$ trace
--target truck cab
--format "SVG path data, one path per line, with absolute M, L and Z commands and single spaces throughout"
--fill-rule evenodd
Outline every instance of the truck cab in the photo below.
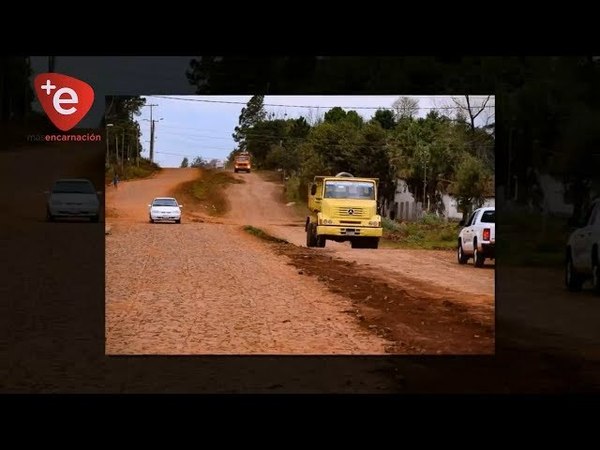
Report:
M 334 176 L 317 176 L 309 187 L 308 200 L 309 214 L 306 219 L 305 228 L 307 239 L 307 247 L 325 247 L 327 239 L 338 242 L 350 241 L 352 248 L 367 248 L 376 249 L 383 232 L 381 220 L 381 216 L 377 214 L 377 194 L 378 178 L 357 178 L 347 172 L 342 172 Z
M 251 162 L 250 153 L 244 152 L 235 156 L 234 161 L 234 172 L 237 173 L 241 171 L 244 171 L 250 174 L 251 170 Z

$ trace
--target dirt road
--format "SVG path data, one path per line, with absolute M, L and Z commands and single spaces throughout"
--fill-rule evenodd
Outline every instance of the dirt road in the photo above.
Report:
M 343 289 L 327 288 L 320 278 L 305 276 L 321 265 L 318 258 L 356 258 L 345 245 L 335 244 L 316 257 L 273 251 L 269 246 L 242 230 L 242 225 L 255 225 L 293 241 L 299 240 L 303 233 L 302 220 L 294 210 L 281 203 L 278 187 L 255 174 L 238 175 L 245 183 L 231 185 L 227 191 L 231 209 L 219 223 L 201 223 L 186 218 L 185 204 L 182 224 L 149 224 L 147 220 L 147 204 L 153 197 L 167 195 L 179 184 L 193 179 L 198 173 L 193 169 L 166 169 L 153 178 L 125 183 L 107 193 L 107 223 L 111 230 L 106 245 L 106 353 L 111 354 L 356 354 L 411 353 L 489 353 L 493 351 L 492 294 L 471 295 L 469 301 L 481 308 L 472 316 L 487 323 L 483 333 L 457 323 L 466 321 L 463 316 L 437 322 L 453 332 L 454 340 L 439 343 L 440 331 L 432 332 L 412 329 L 408 321 L 400 324 L 403 338 L 399 344 L 398 330 L 388 326 L 370 304 L 358 309 L 354 296 L 362 294 L 365 282 L 372 290 L 371 275 L 378 275 L 383 284 L 385 277 L 395 285 L 385 298 L 395 298 L 398 294 L 422 312 L 424 307 L 416 304 L 423 298 L 419 280 L 399 286 L 397 268 L 382 254 L 366 252 L 358 256 L 365 265 L 361 267 L 362 285 L 355 284 L 351 295 Z M 428 301 L 450 302 L 448 289 L 428 288 Z M 415 273 L 423 263 L 415 253 L 409 252 L 405 264 L 412 264 Z M 346 283 L 347 277 L 356 278 L 352 269 L 326 279 Z M 425 311 L 416 317 L 418 328 L 424 326 Z M 320 272 L 323 276 L 336 265 L 327 263 Z M 490 271 L 478 271 L 484 279 L 493 279 Z M 397 306 L 388 300 L 387 311 Z M 456 340 L 464 341 L 467 335 L 467 340 L 456 348 Z M 387 265 L 392 270 L 381 270 L 381 265 Z M 445 314 L 454 314 L 451 307 Z
M 231 224 L 211 224 L 188 222 L 184 213 L 182 224 L 148 224 L 146 206 L 151 197 L 167 195 L 174 186 L 196 176 L 193 170 L 167 169 L 152 179 L 124 183 L 107 194 L 108 222 L 112 228 L 106 244 L 106 353 L 114 354 L 375 354 L 384 352 L 385 340 L 360 328 L 353 318 L 342 311 L 351 307 L 351 300 L 325 292 L 317 281 L 299 276 L 296 270 L 285 265 L 285 257 L 276 255 L 253 237 Z

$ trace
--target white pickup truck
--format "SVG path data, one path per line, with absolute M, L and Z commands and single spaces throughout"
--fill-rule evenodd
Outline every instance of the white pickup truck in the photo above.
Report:
M 495 259 L 495 207 L 484 207 L 475 210 L 467 221 L 461 221 L 460 225 L 463 227 L 460 232 L 458 238 L 457 256 L 459 264 L 466 264 L 471 257 L 473 258 L 475 267 L 483 267 L 486 258 Z
M 572 291 L 579 291 L 586 280 L 591 279 L 593 288 L 596 293 L 600 293 L 600 199 L 594 201 L 587 212 L 585 220 L 580 227 L 574 230 L 568 239 L 566 251 L 565 280 L 567 288 Z

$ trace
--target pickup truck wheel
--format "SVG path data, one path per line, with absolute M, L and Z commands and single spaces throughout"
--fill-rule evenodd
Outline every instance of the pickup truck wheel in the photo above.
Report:
M 466 264 L 469 258 L 467 254 L 466 256 L 465 254 L 462 247 L 462 243 L 459 239 L 457 251 L 457 255 L 458 263 L 463 265 Z
M 483 254 L 478 250 L 476 241 L 474 241 L 473 245 L 474 249 L 473 258 L 475 267 L 476 267 L 480 268 L 484 266 L 485 258 Z
M 568 290 L 575 292 L 582 290 L 583 280 L 581 275 L 577 272 L 573 265 L 572 257 L 569 251 L 566 262 L 565 269 L 565 283 Z

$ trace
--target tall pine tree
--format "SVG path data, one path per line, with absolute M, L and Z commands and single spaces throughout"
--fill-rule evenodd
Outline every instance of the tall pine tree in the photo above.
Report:
M 248 102 L 245 108 L 243 108 L 239 117 L 239 125 L 235 127 L 234 133 L 232 135 L 233 139 L 238 145 L 238 149 L 245 152 L 247 145 L 246 139 L 252 127 L 259 122 L 265 119 L 266 115 L 264 108 L 264 95 L 254 95 Z

